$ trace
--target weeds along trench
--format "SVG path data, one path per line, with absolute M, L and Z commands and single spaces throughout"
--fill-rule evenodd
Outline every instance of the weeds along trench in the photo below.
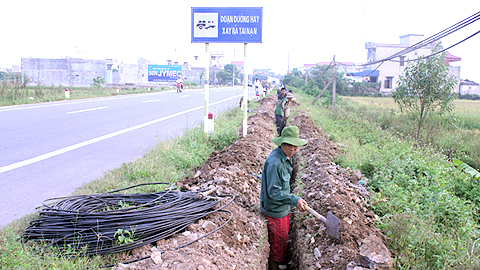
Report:
M 173 191 L 171 187 L 155 195 L 138 195 L 137 199 L 116 196 L 116 192 L 93 197 L 75 197 L 66 204 L 74 210 L 78 202 L 94 209 L 108 197 L 114 196 L 112 205 L 129 204 L 125 208 L 114 210 L 123 214 L 150 210 L 151 200 L 165 200 L 170 196 L 172 200 L 167 202 L 177 206 L 167 212 L 173 216 L 164 218 L 163 222 L 176 222 L 175 214 L 186 215 L 185 220 L 169 231 L 168 237 L 135 239 L 143 226 L 145 231 L 156 222 L 156 218 L 148 219 L 149 215 L 140 215 L 147 220 L 137 223 L 132 242 L 117 243 L 119 230 L 125 236 L 131 236 L 125 230 L 131 231 L 129 222 L 137 217 L 128 218 L 123 226 L 113 227 L 108 234 L 94 234 L 95 244 L 102 236 L 106 249 L 109 242 L 113 250 L 129 247 L 127 252 L 118 253 L 118 261 L 123 263 L 115 264 L 114 269 L 267 269 L 269 250 L 266 222 L 259 210 L 260 174 L 266 158 L 276 146 L 272 141 L 276 132 L 274 118 L 275 96 L 269 96 L 258 101 L 259 105 L 248 119 L 248 133 L 246 137 L 239 137 L 235 142 L 219 151 L 212 152 L 206 162 L 197 169 L 194 176 L 175 183 L 177 187 L 185 192 Z M 297 125 L 300 130 L 300 137 L 308 141 L 307 145 L 299 148 L 296 155 L 300 167 L 293 192 L 305 199 L 312 208 L 324 216 L 329 212 L 340 218 L 339 240 L 328 237 L 324 224 L 310 215 L 293 209 L 292 215 L 289 269 L 373 269 L 392 269 L 392 259 L 385 245 L 385 238 L 374 225 L 375 215 L 367 210 L 369 195 L 365 188 L 357 182 L 363 177 L 358 170 L 344 169 L 331 162 L 337 151 L 337 146 L 327 138 L 305 113 L 298 112 L 289 119 L 289 125 Z M 201 200 L 197 197 L 199 191 L 215 189 L 211 199 Z M 191 194 L 186 196 L 196 204 L 179 204 L 177 194 Z M 24 234 L 25 239 L 33 239 L 42 233 L 33 230 Z M 55 218 L 60 218 L 59 212 L 53 214 L 48 211 Z M 197 209 L 197 203 L 203 204 Z M 35 221 L 30 228 L 35 228 Z

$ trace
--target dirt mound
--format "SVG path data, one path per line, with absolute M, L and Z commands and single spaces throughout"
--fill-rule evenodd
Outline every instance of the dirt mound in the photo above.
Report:
M 375 215 L 371 212 L 367 212 L 366 204 L 369 200 L 368 193 L 363 185 L 358 183 L 362 176 L 359 170 L 344 169 L 332 162 L 332 158 L 336 155 L 337 145 L 328 140 L 328 135 L 322 133 L 320 129 L 314 126 L 309 116 L 301 113 L 292 118 L 291 125 L 297 125 L 301 131 L 301 137 L 309 141 L 306 146 L 299 148 L 298 153 L 304 166 L 304 171 L 300 181 L 304 184 L 302 192 L 304 198 L 311 207 L 325 217 L 329 211 L 341 220 L 339 231 L 339 241 L 327 235 L 324 224 L 313 217 L 309 217 L 306 213 L 297 213 L 301 221 L 293 224 L 292 233 L 295 259 L 299 269 L 352 269 L 356 266 L 370 267 L 374 269 L 391 269 L 392 263 L 389 252 L 384 243 L 384 238 L 379 229 L 375 228 L 372 219 Z
M 194 177 L 177 183 L 179 187 L 187 189 L 207 189 L 218 187 L 217 194 L 234 194 L 236 200 L 225 208 L 232 213 L 232 218 L 226 213 L 216 213 L 194 225 L 189 226 L 187 230 L 172 237 L 133 251 L 129 256 L 125 256 L 125 261 L 148 256 L 152 258 L 125 265 L 119 265 L 117 269 L 266 269 L 269 250 L 265 220 L 259 210 L 260 180 L 258 176 L 261 171 L 265 159 L 275 147 L 272 140 L 276 132 L 274 117 L 275 98 L 271 96 L 260 100 L 255 115 L 248 117 L 248 133 L 246 137 L 241 137 L 231 145 L 219 151 L 212 152 L 207 162 L 199 169 Z M 382 241 L 383 237 L 370 221 L 374 216 L 367 217 L 365 204 L 368 200 L 368 194 L 363 186 L 356 182 L 362 177 L 359 172 L 341 168 L 330 161 L 336 154 L 337 146 L 327 139 L 328 135 L 323 134 L 313 123 L 307 115 L 301 113 L 291 117 L 291 125 L 296 125 L 300 128 L 301 136 L 309 142 L 306 146 L 299 148 L 298 155 L 304 168 L 301 176 L 297 183 L 304 182 L 303 197 L 313 209 L 324 215 L 329 211 L 341 219 L 340 240 L 336 240 L 326 235 L 324 225 L 306 214 L 294 211 L 292 230 L 292 260 L 289 269 L 352 269 L 359 264 L 374 269 L 389 269 L 388 262 L 379 262 L 379 252 L 386 252 L 385 257 L 391 260 L 388 251 Z M 227 223 L 224 227 L 208 236 L 179 249 L 167 251 L 199 238 Z M 156 249 L 161 252 L 165 251 L 158 260 Z M 297 184 L 298 191 L 303 184 Z M 372 251 L 373 247 L 381 249 Z

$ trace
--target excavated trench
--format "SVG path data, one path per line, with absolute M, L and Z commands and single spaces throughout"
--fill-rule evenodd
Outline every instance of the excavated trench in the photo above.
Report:
M 233 194 L 237 197 L 226 209 L 232 213 L 232 219 L 221 229 L 203 238 L 200 238 L 227 222 L 229 215 L 220 213 L 213 214 L 191 226 L 185 231 L 174 236 L 134 250 L 122 258 L 126 261 L 152 255 L 152 251 L 165 251 L 160 258 L 152 258 L 129 264 L 121 264 L 113 269 L 267 269 L 269 248 L 265 220 L 259 210 L 260 174 L 266 158 L 275 147 L 272 140 L 276 133 L 274 113 L 275 98 L 271 96 L 260 100 L 254 114 L 248 118 L 249 131 L 246 137 L 241 137 L 231 145 L 219 151 L 212 152 L 207 162 L 200 167 L 193 178 L 177 182 L 177 186 L 186 189 L 206 189 L 217 188 L 217 194 Z M 328 139 L 328 135 L 321 132 L 308 115 L 300 112 L 290 118 L 288 125 L 297 125 L 300 130 L 300 137 L 308 141 L 307 145 L 299 148 L 296 154 L 300 170 L 296 178 L 294 193 L 301 195 L 313 209 L 325 216 L 329 211 L 341 220 L 338 240 L 327 235 L 324 224 L 310 215 L 293 210 L 292 219 L 288 269 L 346 269 L 350 270 L 373 269 L 392 269 L 392 259 L 385 245 L 386 239 L 374 225 L 375 214 L 367 209 L 369 195 L 365 188 L 357 182 L 363 177 L 359 171 L 340 167 L 331 161 L 337 154 L 338 146 Z M 171 249 L 196 239 L 201 239 L 179 249 Z

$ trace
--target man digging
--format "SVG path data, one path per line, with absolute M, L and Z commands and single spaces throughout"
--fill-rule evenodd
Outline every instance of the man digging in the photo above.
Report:
M 279 103 L 276 107 L 274 114 L 275 112 L 277 130 L 279 137 L 282 133 L 282 131 L 286 124 L 286 121 L 284 121 L 285 112 L 286 110 L 290 105 L 290 103 L 293 98 L 293 94 L 289 93 L 287 93 L 285 97 Z
M 307 205 L 304 200 L 290 193 L 290 180 L 293 168 L 291 158 L 298 148 L 308 143 L 304 140 L 299 138 L 299 129 L 295 126 L 288 126 L 283 129 L 280 137 L 274 138 L 273 141 L 278 147 L 272 151 L 265 161 L 262 173 L 260 200 L 260 210 L 267 217 L 268 239 L 270 246 L 269 265 L 269 269 L 280 269 L 279 265 L 285 263 L 285 260 L 290 220 L 290 207 L 295 206 L 302 212 L 306 210 L 305 205 Z

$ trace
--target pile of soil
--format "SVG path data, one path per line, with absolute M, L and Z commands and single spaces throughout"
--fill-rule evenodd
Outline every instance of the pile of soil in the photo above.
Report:
M 235 194 L 235 200 L 225 208 L 232 213 L 232 219 L 226 224 L 231 215 L 217 212 L 191 226 L 185 231 L 174 236 L 143 247 L 124 255 L 124 261 L 150 256 L 152 258 L 129 264 L 119 264 L 115 269 L 267 269 L 269 249 L 267 234 L 266 221 L 259 210 L 260 176 L 265 159 L 276 146 L 272 141 L 276 133 L 274 112 L 275 100 L 271 95 L 258 101 L 259 105 L 255 110 L 255 114 L 248 118 L 248 132 L 246 137 L 241 137 L 231 145 L 219 151 L 212 152 L 207 162 L 200 167 L 193 178 L 177 182 L 180 188 L 193 190 L 217 188 L 216 194 Z M 299 113 L 291 117 L 289 125 L 299 126 L 301 137 L 308 141 L 307 145 L 299 148 L 296 154 L 303 168 L 297 182 L 294 193 L 301 194 L 310 206 L 322 215 L 331 212 L 341 220 L 339 241 L 325 234 L 325 225 L 306 213 L 293 212 L 291 231 L 290 269 L 391 269 L 392 262 L 390 254 L 384 244 L 386 239 L 374 225 L 375 214 L 367 211 L 368 193 L 358 182 L 362 177 L 359 171 L 342 168 L 331 162 L 337 151 L 337 145 L 328 140 L 328 135 L 322 133 L 307 115 Z M 170 250 L 203 236 L 226 223 L 223 228 L 182 248 Z

